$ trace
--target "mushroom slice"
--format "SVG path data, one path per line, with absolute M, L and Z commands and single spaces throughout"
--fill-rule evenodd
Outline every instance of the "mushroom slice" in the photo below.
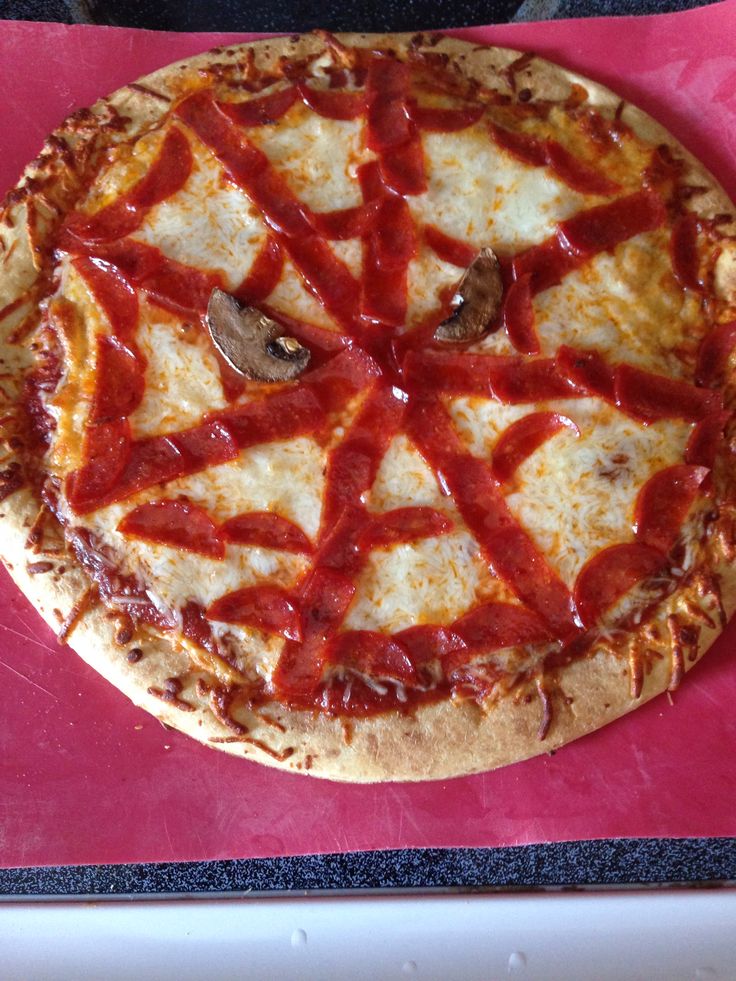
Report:
M 481 249 L 460 280 L 453 300 L 454 312 L 450 317 L 438 325 L 433 336 L 437 341 L 458 343 L 476 340 L 486 332 L 499 311 L 503 290 L 503 286 L 499 262 L 494 252 L 488 247 Z
M 283 336 L 283 327 L 254 307 L 243 306 L 231 295 L 215 287 L 211 294 L 208 304 L 206 320 L 209 333 L 217 350 L 231 367 L 251 380 L 273 382 L 288 381 L 298 376 L 306 367 L 310 359 L 310 352 L 293 337 Z

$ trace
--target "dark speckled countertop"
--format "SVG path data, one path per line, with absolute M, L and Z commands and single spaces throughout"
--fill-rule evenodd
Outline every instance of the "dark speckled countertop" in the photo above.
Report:
M 736 882 L 736 838 L 666 840 L 662 839 L 585 841 L 496 849 L 426 849 L 212 862 L 12 869 L 0 870 L 0 897 L 228 894 L 346 890 L 423 889 L 464 890 L 578 888 L 601 886 L 676 884 L 716 885 Z M 319 27 L 331 30 L 392 31 L 426 29 L 510 21 L 667 12 L 705 5 L 691 0 L 485 0 L 461 0 L 386 0 L 375 6 L 355 0 L 296 0 L 276 5 L 270 0 L 222 0 L 216 4 L 178 0 L 0 0 L 0 18 L 76 22 L 186 31 L 301 31 Z

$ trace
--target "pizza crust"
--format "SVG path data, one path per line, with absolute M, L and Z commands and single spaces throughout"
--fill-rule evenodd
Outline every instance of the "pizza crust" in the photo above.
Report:
M 187 656 L 162 637 L 139 631 L 127 647 L 116 643 L 117 623 L 114 614 L 93 603 L 82 612 L 69 638 L 72 649 L 134 702 L 164 722 L 211 746 L 263 763 L 326 778 L 358 782 L 438 779 L 487 770 L 555 749 L 619 717 L 668 688 L 673 677 L 672 646 L 667 629 L 668 617 L 676 615 L 680 624 L 699 628 L 698 639 L 683 666 L 687 670 L 701 657 L 720 632 L 712 596 L 697 589 L 697 575 L 662 603 L 648 625 L 590 656 L 555 672 L 544 697 L 525 689 L 484 710 L 473 702 L 444 702 L 416 708 L 411 714 L 344 720 L 268 705 L 262 713 L 213 714 L 203 674 L 193 669 Z M 325 39 L 317 35 L 276 39 L 220 49 L 154 72 L 67 121 L 49 140 L 6 203 L 2 239 L 5 257 L 0 280 L 0 305 L 7 312 L 0 324 L 1 369 L 17 378 L 26 366 L 24 349 L 7 342 L 22 318 L 25 307 L 7 308 L 29 294 L 31 303 L 40 272 L 39 247 L 59 216 L 71 208 L 79 189 L 69 172 L 70 155 L 82 171 L 99 146 L 140 136 L 157 124 L 172 99 L 214 73 L 239 70 L 248 51 L 260 70 L 325 51 Z M 29 554 L 25 542 L 40 505 L 26 487 L 1 502 L 3 559 L 15 581 L 55 631 L 89 589 L 88 578 L 70 555 L 63 556 L 64 571 L 29 574 L 28 565 L 45 557 Z M 417 55 L 446 56 L 469 77 L 497 82 L 521 54 L 507 49 L 477 47 L 462 41 L 427 35 L 355 35 L 341 35 L 332 43 L 396 49 L 410 46 Z M 620 116 L 642 139 L 666 145 L 687 162 L 687 182 L 706 188 L 689 203 L 703 218 L 733 212 L 733 205 L 707 170 L 652 118 L 627 103 Z M 538 58 L 533 58 L 517 73 L 516 84 L 552 100 L 565 100 L 577 85 L 586 88 L 590 105 L 612 117 L 622 101 L 607 88 Z M 695 565 L 720 578 L 722 604 L 727 616 L 736 609 L 736 575 L 727 528 L 725 536 L 710 536 Z M 631 646 L 642 645 L 653 622 L 659 634 L 658 656 L 649 656 L 640 696 L 632 697 L 628 659 Z M 150 691 L 166 692 L 166 679 L 182 677 L 184 686 L 168 702 Z M 719 497 L 726 498 L 732 465 L 717 480 Z M 133 665 L 125 659 L 130 646 L 142 648 L 143 658 Z M 551 724 L 542 742 L 547 698 L 551 707 Z M 723 229 L 736 230 L 736 218 Z

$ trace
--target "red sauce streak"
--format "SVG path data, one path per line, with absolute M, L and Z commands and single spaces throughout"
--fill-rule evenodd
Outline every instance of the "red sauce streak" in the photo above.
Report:
M 282 117 L 293 105 L 299 94 L 296 86 L 292 85 L 266 95 L 236 103 L 218 102 L 216 107 L 238 125 L 246 127 L 254 127 L 272 124 Z
M 248 512 L 229 519 L 220 527 L 220 534 L 225 541 L 235 544 L 257 546 L 297 553 L 308 554 L 312 552 L 312 544 L 300 528 L 283 517 L 270 512 Z
M 577 577 L 574 590 L 575 603 L 581 620 L 586 627 L 593 627 L 605 611 L 641 580 L 664 570 L 666 561 L 660 551 L 641 542 L 614 545 L 600 551 L 587 562 Z
M 224 544 L 213 521 L 202 508 L 177 500 L 166 499 L 142 504 L 126 515 L 118 525 L 118 531 L 131 536 L 197 553 L 215 559 L 223 559 L 225 554 Z
M 426 242 L 439 258 L 444 261 L 464 269 L 471 265 L 477 254 L 477 250 L 468 244 L 446 234 L 435 226 L 429 224 L 424 226 L 424 237 Z
M 654 474 L 642 487 L 637 497 L 634 518 L 634 530 L 638 541 L 667 555 L 676 542 L 682 525 L 706 478 L 710 472 L 707 467 L 683 464 L 669 467 Z
M 184 186 L 192 170 L 192 155 L 188 140 L 181 130 L 174 128 L 168 132 L 157 156 L 143 178 L 126 193 L 91 216 L 72 214 L 64 225 L 61 241 L 64 246 L 69 235 L 86 244 L 110 241 L 132 233 L 140 226 L 150 209 L 174 194 Z
M 298 610 L 287 594 L 282 590 L 271 586 L 256 586 L 238 590 L 227 594 L 211 604 L 207 611 L 208 619 L 254 627 L 269 633 L 279 634 L 288 640 L 299 642 L 301 635 Z
M 501 483 L 508 481 L 523 462 L 547 440 L 566 428 L 574 432 L 576 436 L 581 435 L 577 426 L 569 417 L 551 412 L 533 412 L 508 426 L 500 436 L 493 450 L 492 469 L 494 477 Z

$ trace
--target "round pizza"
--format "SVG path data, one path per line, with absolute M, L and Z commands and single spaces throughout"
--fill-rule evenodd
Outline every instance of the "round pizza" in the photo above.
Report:
M 534 56 L 433 35 L 333 35 L 319 32 L 219 49 L 162 69 L 67 119 L 6 199 L 0 230 L 0 336 L 3 456 L 0 465 L 0 550 L 14 579 L 62 639 L 139 706 L 208 745 L 270 765 L 330 778 L 359 781 L 431 779 L 485 770 L 553 750 L 677 685 L 719 633 L 736 604 L 736 469 L 730 435 L 736 337 L 736 221 L 732 204 L 706 169 L 653 120 L 606 89 Z

